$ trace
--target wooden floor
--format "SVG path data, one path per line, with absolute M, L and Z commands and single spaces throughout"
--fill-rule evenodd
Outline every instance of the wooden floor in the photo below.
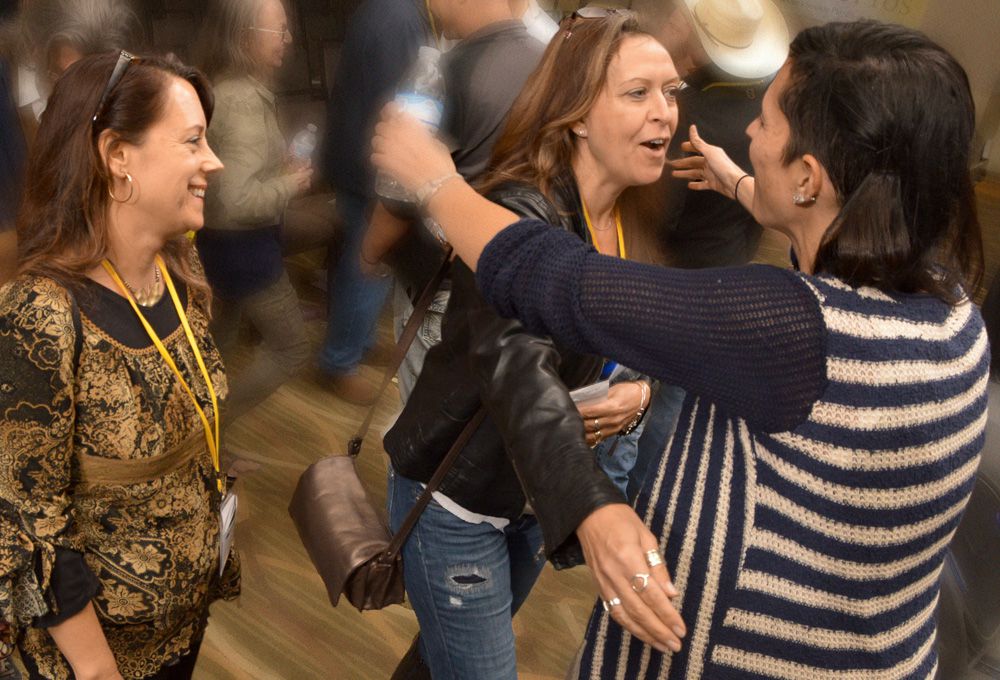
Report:
M 195 676 L 198 680 L 387 679 L 417 631 L 415 616 L 407 606 L 395 606 L 379 612 L 358 613 L 345 602 L 333 609 L 285 511 L 298 477 L 307 465 L 329 453 L 341 452 L 365 411 L 340 400 L 322 388 L 318 376 L 309 374 L 286 385 L 229 430 L 227 444 L 261 467 L 240 477 L 237 540 L 243 563 L 243 595 L 236 602 L 215 604 Z M 518 641 L 520 677 L 537 680 L 561 678 L 581 639 L 593 598 L 589 578 L 584 568 L 558 574 L 548 566 L 514 625 Z M 358 462 L 365 482 L 376 504 L 384 505 L 386 458 L 381 446 L 381 433 L 393 420 L 399 407 L 398 393 L 394 384 L 379 404 L 378 415 Z M 363 365 L 361 373 L 375 383 L 382 370 Z M 380 323 L 381 344 L 390 342 L 388 318 Z M 310 322 L 317 347 L 322 337 L 323 323 Z M 317 292 L 306 285 L 298 286 L 304 298 L 321 299 Z
M 313 374 L 292 381 L 229 430 L 227 443 L 261 466 L 241 479 L 238 541 L 243 561 L 243 595 L 237 602 L 216 604 L 195 676 L 199 680 L 360 680 L 388 678 L 417 629 L 413 612 L 402 606 L 361 614 L 343 603 L 337 609 L 331 607 L 288 518 L 286 507 L 299 474 L 310 463 L 327 454 L 340 452 L 364 411 L 325 392 Z M 520 677 L 528 680 L 561 679 L 582 637 L 595 592 L 585 568 L 556 573 L 548 565 L 533 593 L 514 622 Z M 394 387 L 381 401 L 375 425 L 360 459 L 363 476 L 376 502 L 382 505 L 385 493 L 385 460 L 380 433 L 392 420 L 399 406 Z M 979 185 L 980 209 L 990 265 L 1000 262 L 1000 182 Z M 769 236 L 762 245 L 760 260 L 787 265 L 787 240 Z M 309 277 L 307 257 L 295 260 L 302 296 L 317 304 L 322 295 L 305 283 Z M 318 347 L 322 334 L 322 321 L 309 323 Z M 383 318 L 381 343 L 388 343 L 388 323 Z M 363 367 L 363 374 L 375 382 L 377 369 Z

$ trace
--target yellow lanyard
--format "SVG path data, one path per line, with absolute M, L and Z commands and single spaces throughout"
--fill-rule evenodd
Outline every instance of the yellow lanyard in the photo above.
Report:
M 210 377 L 171 278 L 161 258 L 157 255 L 156 264 L 162 274 L 163 278 L 200 370 L 206 382 L 207 389 L 210 396 L 215 417 L 214 432 L 204 411 L 198 402 L 189 385 L 182 375 L 157 334 L 140 310 L 131 293 L 110 262 L 106 259 L 102 261 L 102 265 L 118 286 L 124 296 L 129 302 L 153 343 L 165 361 L 172 370 L 191 399 L 204 427 L 208 447 L 216 474 L 217 485 L 220 493 L 224 493 L 224 486 L 221 478 L 219 454 L 220 442 L 220 420 L 217 397 Z
M 622 225 L 620 215 L 620 211 L 616 208 L 614 213 L 617 231 L 618 247 L 618 256 L 623 259 L 627 259 L 626 249 L 624 241 Z M 590 218 L 586 204 L 581 198 L 581 203 L 583 210 L 584 219 L 592 240 L 594 247 L 600 252 L 595 231 Z
M 427 13 L 432 33 L 436 46 L 440 47 L 440 41 L 433 13 L 431 11 L 430 0 L 425 0 L 425 6 Z

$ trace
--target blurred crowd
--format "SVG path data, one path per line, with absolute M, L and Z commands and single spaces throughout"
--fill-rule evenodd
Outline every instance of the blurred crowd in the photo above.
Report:
M 392 347 L 378 341 L 379 319 L 390 315 L 397 341 L 414 313 L 421 319 L 412 343 L 398 348 L 400 414 L 386 434 L 390 526 L 399 531 L 455 440 L 466 442 L 403 548 L 406 591 L 421 627 L 394 678 L 517 678 L 512 617 L 526 600 L 547 558 L 560 569 L 588 562 L 600 593 L 575 668 L 581 678 L 799 677 L 842 673 L 932 677 L 938 575 L 974 480 L 983 441 L 989 350 L 981 316 L 968 302 L 982 277 L 982 248 L 966 166 L 974 121 L 966 74 L 944 50 L 910 29 L 866 22 L 810 28 L 795 39 L 772 0 L 634 0 L 628 8 L 587 5 L 559 17 L 533 0 L 362 0 L 349 16 L 326 99 L 305 104 L 319 119 L 289 115 L 281 84 L 299 23 L 283 0 L 209 0 L 186 63 L 158 49 L 129 0 L 23 0 L 0 17 L 0 285 L 0 462 L 0 617 L 31 678 L 190 678 L 213 602 L 239 593 L 239 558 L 227 541 L 228 481 L 251 465 L 227 444 L 227 428 L 305 370 L 343 401 L 372 406 L 382 394 L 358 367 L 387 363 Z M 789 237 L 791 269 L 752 267 L 765 227 Z M 309 280 L 291 276 L 288 257 L 322 252 Z M 306 284 L 325 294 L 323 310 L 299 298 Z M 327 323 L 318 348 L 308 331 L 318 317 Z M 893 441 L 904 441 L 913 460 L 892 459 Z M 932 102 L 921 98 L 932 85 L 951 94 Z M 931 146 L 954 149 L 931 162 Z

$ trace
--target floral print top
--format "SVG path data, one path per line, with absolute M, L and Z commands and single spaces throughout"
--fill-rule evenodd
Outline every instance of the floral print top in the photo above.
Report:
M 12 624 L 19 652 L 45 677 L 60 680 L 71 677 L 71 670 L 44 627 L 62 621 L 92 602 L 124 678 L 146 678 L 187 652 L 203 636 L 210 601 L 239 594 L 238 561 L 233 552 L 220 579 L 218 560 L 218 491 L 201 420 L 183 387 L 151 342 L 125 299 L 95 283 L 86 283 L 72 293 L 51 279 L 23 276 L 0 288 L 0 618 Z M 160 302 L 144 311 L 208 416 L 214 417 L 210 397 L 168 294 Z M 221 359 L 207 329 L 206 300 L 178 283 L 178 290 L 218 397 L 225 396 L 226 384 Z

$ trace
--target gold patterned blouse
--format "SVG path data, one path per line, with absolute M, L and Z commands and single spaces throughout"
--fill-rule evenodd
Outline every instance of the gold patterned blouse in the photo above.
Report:
M 72 294 L 50 279 L 23 276 L 0 288 L 0 618 L 14 624 L 18 650 L 48 679 L 70 678 L 70 669 L 44 627 L 58 621 L 61 609 L 71 616 L 91 599 L 124 678 L 146 678 L 186 653 L 203 635 L 211 601 L 239 594 L 238 561 L 233 553 L 220 579 L 218 560 L 218 490 L 201 420 L 183 387 L 151 342 L 125 299 L 93 282 Z M 168 295 L 145 313 L 210 419 L 213 415 L 210 396 Z M 220 357 L 207 329 L 205 301 L 178 283 L 178 290 L 217 394 L 224 397 L 226 384 Z

